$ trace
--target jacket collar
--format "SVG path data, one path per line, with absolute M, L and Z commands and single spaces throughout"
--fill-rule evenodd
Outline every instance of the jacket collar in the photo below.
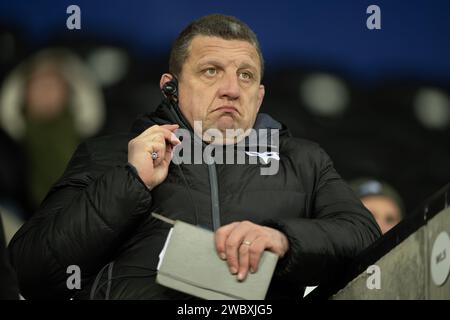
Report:
M 135 120 L 132 126 L 131 131 L 136 134 L 140 134 L 141 133 L 151 126 L 155 125 L 174 124 L 178 124 L 182 128 L 192 130 L 188 122 L 181 112 L 178 106 L 170 102 L 164 98 L 155 111 L 147 113 Z M 260 129 L 267 129 L 267 132 L 270 134 L 271 129 L 279 130 L 280 136 L 284 135 L 291 136 L 291 135 L 287 127 L 283 124 L 274 119 L 270 115 L 263 113 L 258 113 L 255 123 L 253 128 L 258 132 L 258 137 L 260 136 L 260 132 L 266 131 Z M 245 145 L 248 145 L 249 140 L 247 136 Z M 270 141 L 270 137 L 267 137 L 266 141 Z

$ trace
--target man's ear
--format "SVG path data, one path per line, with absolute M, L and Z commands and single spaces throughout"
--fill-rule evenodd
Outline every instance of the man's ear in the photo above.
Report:
M 262 104 L 264 97 L 265 93 L 265 89 L 264 85 L 260 85 L 258 91 L 259 89 L 258 94 L 258 103 L 257 112 L 259 112 L 259 110 Z
M 162 91 L 163 86 L 166 82 L 171 81 L 173 78 L 172 74 L 168 73 L 163 73 L 165 74 L 162 74 L 160 81 L 160 88 Z

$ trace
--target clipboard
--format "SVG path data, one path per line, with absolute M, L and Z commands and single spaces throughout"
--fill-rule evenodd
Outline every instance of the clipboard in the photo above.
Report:
M 214 300 L 264 300 L 279 257 L 271 252 L 265 251 L 262 256 L 256 273 L 249 273 L 244 281 L 238 281 L 235 276 L 230 273 L 226 262 L 218 257 L 214 242 L 214 235 L 212 231 L 177 220 L 172 220 L 157 214 L 151 214 L 155 217 L 173 225 L 160 256 L 156 282 L 162 285 L 203 299 Z

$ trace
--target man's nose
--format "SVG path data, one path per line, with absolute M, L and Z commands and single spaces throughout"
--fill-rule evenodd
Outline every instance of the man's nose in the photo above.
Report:
M 234 73 L 229 73 L 231 74 L 226 74 L 221 80 L 219 90 L 219 97 L 222 98 L 226 98 L 230 100 L 235 100 L 239 98 L 240 94 L 240 88 L 238 76 Z

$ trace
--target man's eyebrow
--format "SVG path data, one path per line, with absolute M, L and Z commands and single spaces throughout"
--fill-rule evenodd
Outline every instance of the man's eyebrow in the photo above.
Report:
M 239 66 L 239 69 L 251 69 L 256 72 L 257 71 L 257 67 L 255 65 L 245 62 L 243 63 Z
M 199 60 L 197 64 L 198 67 L 210 64 L 210 65 L 223 66 L 223 63 L 219 62 L 218 60 L 212 59 L 202 59 L 204 60 Z
M 222 67 L 225 65 L 223 63 L 217 60 L 213 59 L 205 59 L 203 60 L 199 60 L 197 64 L 197 67 L 199 67 L 210 64 Z M 244 62 L 240 64 L 238 68 L 241 69 L 251 69 L 257 72 L 257 67 L 253 64 L 246 62 Z

